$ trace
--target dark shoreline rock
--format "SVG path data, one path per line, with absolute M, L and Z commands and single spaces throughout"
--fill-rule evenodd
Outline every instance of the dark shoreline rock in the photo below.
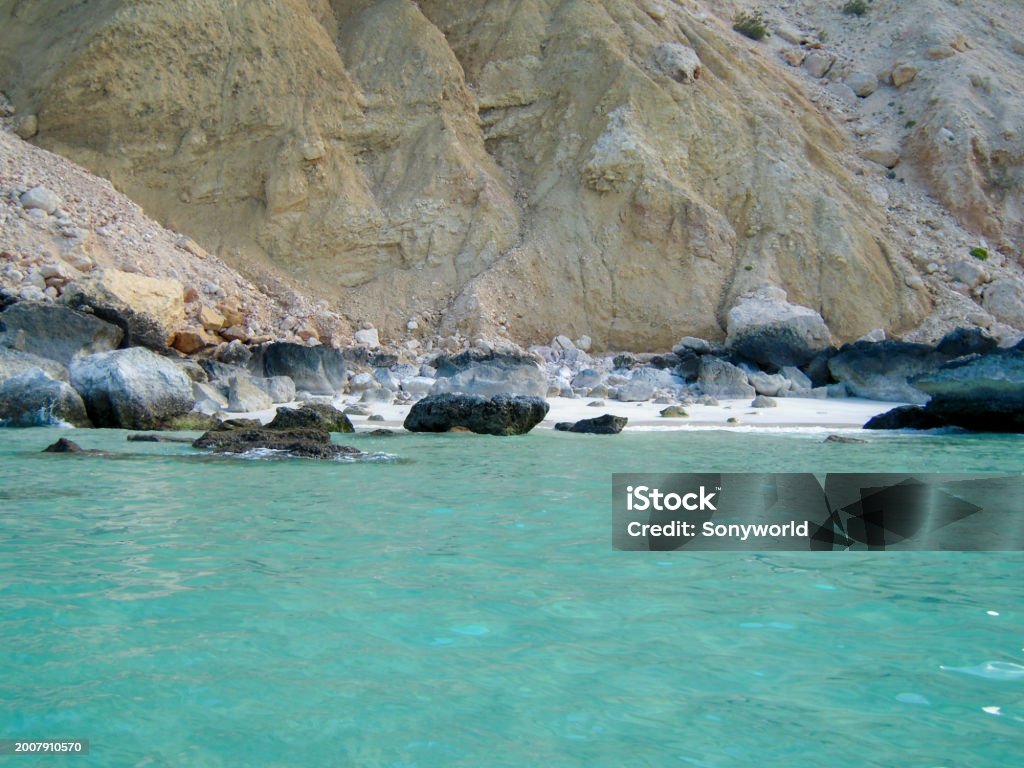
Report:
M 283 407 L 278 409 L 274 418 L 266 427 L 273 429 L 318 428 L 328 432 L 353 433 L 354 428 L 351 422 L 345 414 L 329 404 L 323 403 L 305 403 L 298 408 L 291 408 Z
M 1024 433 L 1024 350 L 1014 348 L 960 358 L 943 366 L 939 370 L 916 379 L 913 384 L 932 397 L 924 409 L 931 415 L 944 420 L 952 425 L 976 431 Z
M 574 423 L 570 422 L 560 422 L 555 425 L 555 429 L 559 431 L 589 434 L 619 434 L 629 421 L 626 417 L 621 417 L 610 414 L 605 414 L 599 417 L 581 420 Z
M 903 429 L 926 430 L 947 427 L 948 423 L 944 420 L 930 413 L 925 406 L 915 405 L 907 405 L 895 408 L 882 414 L 877 415 L 863 425 L 863 429 L 878 430 L 890 430 Z
M 545 417 L 549 409 L 548 403 L 537 397 L 497 395 L 488 399 L 479 395 L 464 395 L 442 394 L 428 396 L 414 404 L 404 422 L 405 429 L 414 432 L 447 432 L 456 427 L 463 427 L 475 433 L 504 436 L 526 434 Z
M 330 442 L 330 434 L 324 430 L 312 428 L 296 429 L 279 429 L 259 428 L 248 429 L 210 430 L 191 444 L 196 448 L 212 450 L 217 453 L 234 454 L 242 454 L 257 450 L 270 450 L 283 452 L 295 457 L 321 459 L 331 459 L 347 455 L 361 455 L 362 451 L 350 446 L 336 445 Z
M 9 427 L 24 427 L 47 426 L 63 423 L 78 427 L 92 427 L 85 404 L 79 394 L 66 383 L 52 378 L 40 369 L 30 369 L 23 373 L 0 382 L 0 424 Z

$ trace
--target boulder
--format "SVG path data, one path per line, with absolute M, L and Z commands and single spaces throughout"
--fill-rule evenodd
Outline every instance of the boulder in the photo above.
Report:
M 829 330 L 820 314 L 812 309 L 789 303 L 782 290 L 766 287 L 751 295 L 744 296 L 728 313 L 726 346 L 734 353 L 763 367 L 779 368 L 785 366 L 800 366 L 808 363 L 820 352 L 830 346 L 831 338 Z
M 88 427 L 92 426 L 87 414 L 84 402 L 77 392 L 63 381 L 54 380 L 39 368 L 33 368 L 0 383 L 0 424 L 10 427 L 26 427 L 68 424 L 77 427 Z
M 288 429 L 311 428 L 321 429 L 328 432 L 353 433 L 354 429 L 352 424 L 345 414 L 329 404 L 323 403 L 306 403 L 298 408 L 279 408 L 274 418 L 266 427 L 273 429 Z
M 765 395 L 759 395 L 753 399 L 751 403 L 751 407 L 756 408 L 768 408 L 777 407 L 778 403 L 772 398 Z
M 429 393 L 434 385 L 435 381 L 432 377 L 415 376 L 404 380 L 401 384 L 401 390 L 414 395 L 425 395 Z
M 951 359 L 973 354 L 983 354 L 993 350 L 998 346 L 998 342 L 985 330 L 977 327 L 967 328 L 961 327 L 947 333 L 936 345 L 937 352 Z
M 54 214 L 57 209 L 62 205 L 62 199 L 55 192 L 44 186 L 36 186 L 23 193 L 20 197 L 20 203 L 25 210 L 37 209 L 41 210 L 48 214 Z
M 591 434 L 619 434 L 628 422 L 628 418 L 605 414 L 599 417 L 581 420 L 574 423 L 570 422 L 560 422 L 555 425 L 555 430 L 569 432 Z
M 253 383 L 267 394 L 273 403 L 286 403 L 293 402 L 296 397 L 296 387 L 294 382 L 289 376 L 273 376 L 266 378 L 254 378 Z
M 592 369 L 583 369 L 574 376 L 571 381 L 571 385 L 574 387 L 589 389 L 603 382 L 604 374 Z
M 670 405 L 659 412 L 661 417 L 666 418 L 687 418 L 690 416 L 683 406 L 679 405 Z
M 918 405 L 907 405 L 898 407 L 874 417 L 864 424 L 863 429 L 880 430 L 905 429 L 925 430 L 945 427 L 949 424 L 944 420 L 928 412 L 926 407 Z
M 353 456 L 362 455 L 361 451 L 352 447 L 332 444 L 328 431 L 315 428 L 289 429 L 244 428 L 240 429 L 216 429 L 208 431 L 193 443 L 194 448 L 212 450 L 217 453 L 242 454 L 254 451 L 275 451 L 296 457 L 320 459 L 331 459 L 343 456 Z
M 754 388 L 759 395 L 773 396 L 777 396 L 793 387 L 793 382 L 785 376 L 781 374 L 768 374 L 761 371 L 756 371 L 752 372 L 748 371 L 747 376 L 749 382 Z M 808 381 L 808 389 L 810 385 Z
M 493 351 L 472 348 L 453 356 L 442 354 L 431 363 L 437 372 L 432 394 L 457 393 L 478 395 L 488 397 L 500 394 L 519 395 L 529 397 L 542 397 L 547 394 L 548 384 L 546 375 L 533 357 L 525 353 Z
M 195 400 L 194 408 L 203 413 L 214 414 L 220 411 L 225 411 L 229 409 L 228 399 L 224 395 L 219 388 L 211 384 L 203 382 L 193 382 L 193 396 Z
M 121 328 L 124 334 L 123 346 L 142 346 L 159 351 L 164 351 L 172 341 L 176 331 L 185 324 L 184 286 L 176 280 L 168 278 L 153 278 L 112 269 L 106 269 L 76 280 L 65 287 L 62 299 L 65 303 L 74 308 L 89 307 L 97 317 Z
M 75 358 L 70 369 L 71 384 L 83 398 L 90 418 L 97 427 L 136 429 L 160 429 L 169 419 L 189 412 L 193 408 L 192 382 L 184 372 L 171 361 L 143 348 L 137 347 Z
M 522 396 L 496 395 L 488 399 L 479 395 L 440 394 L 426 397 L 414 404 L 405 420 L 404 425 L 407 430 L 415 432 L 447 432 L 458 426 L 479 434 L 504 435 L 526 434 L 545 417 L 550 406 L 541 398 Z
M 20 302 L 10 307 L 0 315 L 0 329 L 4 330 L 8 342 L 15 340 L 19 350 L 51 359 L 67 365 L 76 354 L 89 355 L 118 348 L 124 335 L 121 329 L 92 315 L 74 310 L 66 306 L 42 302 Z
M 323 345 L 311 347 L 287 342 L 276 342 L 255 349 L 248 367 L 262 377 L 289 376 L 298 390 L 321 395 L 333 395 L 344 387 L 346 379 L 346 362 L 341 352 Z
M 617 400 L 624 402 L 641 402 L 649 400 L 654 396 L 655 386 L 649 381 L 639 378 L 634 378 L 617 388 Z
M 67 366 L 48 358 L 6 347 L 0 345 L 0 382 L 33 369 L 39 369 L 45 372 L 50 378 L 63 381 L 68 381 L 69 373 Z
M 1007 277 L 992 282 L 985 288 L 982 304 L 985 310 L 1002 322 L 1024 331 L 1024 281 L 1017 278 Z
M 269 395 L 254 383 L 253 379 L 246 375 L 235 375 L 229 381 L 229 387 L 228 398 L 230 411 L 241 412 L 261 411 L 272 407 L 273 403 Z
M 829 370 L 836 380 L 845 383 L 852 396 L 878 400 L 919 404 L 927 403 L 928 395 L 908 381 L 914 377 L 933 371 L 950 359 L 930 345 L 889 340 L 878 342 L 856 342 L 845 345 L 828 361 Z
M 926 409 L 929 414 L 944 420 L 950 424 L 978 431 L 1001 432 L 1024 432 L 1024 350 L 1012 349 L 961 358 L 944 365 L 938 370 L 915 379 L 913 385 L 931 397 Z
M 733 399 L 745 399 L 754 397 L 756 393 L 753 386 L 749 384 L 746 373 L 738 367 L 720 359 L 704 355 L 701 359 L 698 377 L 698 383 L 705 394 L 714 398 Z
M 654 49 L 653 58 L 656 67 L 664 74 L 677 82 L 686 83 L 695 81 L 701 76 L 702 70 L 700 59 L 694 49 L 679 43 L 667 42 L 659 45 Z

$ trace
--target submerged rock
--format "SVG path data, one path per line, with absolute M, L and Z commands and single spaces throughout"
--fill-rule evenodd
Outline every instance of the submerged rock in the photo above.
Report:
M 0 383 L 0 425 L 12 427 L 48 426 L 64 423 L 79 427 L 92 427 L 83 401 L 79 394 L 65 382 L 55 380 L 39 369 L 31 369 Z
M 555 430 L 569 432 L 591 434 L 619 434 L 628 422 L 628 418 L 606 414 L 599 417 L 581 420 L 574 423 L 568 422 L 560 422 L 555 425 Z
M 442 394 L 427 396 L 413 405 L 404 423 L 405 429 L 415 432 L 446 432 L 460 426 L 475 433 L 507 436 L 527 433 L 547 415 L 549 404 L 538 397 L 499 395 L 489 398 L 478 395 L 464 395 Z
M 83 398 L 90 418 L 97 427 L 106 427 L 132 429 L 156 429 L 175 417 L 188 413 L 193 406 L 192 382 L 184 372 L 171 361 L 142 348 L 131 348 L 77 358 L 71 362 L 71 384 Z
M 293 429 L 278 429 L 257 428 L 247 429 L 211 430 L 192 443 L 193 447 L 200 449 L 208 449 L 218 453 L 240 454 L 258 450 L 268 450 L 279 451 L 295 457 L 323 459 L 329 459 L 347 455 L 359 455 L 363 453 L 354 447 L 331 444 L 329 433 L 322 429 L 313 428 Z
M 54 443 L 44 448 L 42 452 L 61 453 L 84 453 L 85 451 L 76 443 L 66 438 L 60 438 Z
M 826 437 L 823 443 L 833 443 L 856 444 L 866 443 L 867 441 L 863 439 L 837 435 L 833 434 Z

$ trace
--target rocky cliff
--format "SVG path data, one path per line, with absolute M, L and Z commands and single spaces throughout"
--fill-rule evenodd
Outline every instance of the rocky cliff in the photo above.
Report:
M 868 137 L 847 130 L 851 107 L 825 108 L 820 86 L 793 57 L 826 50 L 812 3 L 807 18 L 775 16 L 789 32 L 759 44 L 732 30 L 733 14 L 751 4 L 633 0 L 331 0 L 97 0 L 86 2 L 0 0 L 0 86 L 18 111 L 20 134 L 103 175 L 167 227 L 184 232 L 244 274 L 272 273 L 356 321 L 372 320 L 386 339 L 449 333 L 502 335 L 523 343 L 548 340 L 556 333 L 591 336 L 596 348 L 666 349 L 683 335 L 724 338 L 728 313 L 741 294 L 768 284 L 784 288 L 790 301 L 820 311 L 836 340 L 849 340 L 876 328 L 907 333 L 939 309 L 982 301 L 928 274 L 892 204 L 885 167 L 857 156 Z M 953 45 L 971 89 L 967 104 L 943 102 L 931 86 L 914 96 L 922 111 L 916 132 L 886 135 L 916 170 L 908 182 L 934 194 L 953 216 L 957 237 L 985 236 L 1011 254 L 1020 247 L 1019 112 L 981 119 L 1003 93 L 989 46 L 952 37 L 934 45 Z M 891 68 L 921 59 L 918 88 L 930 81 L 926 61 L 953 66 L 906 36 L 912 12 L 876 1 L 873 18 L 847 20 L 833 8 L 826 22 L 849 32 L 846 60 L 834 69 L 837 85 L 857 69 L 858 34 L 875 46 L 861 68 L 878 76 L 879 110 L 899 96 Z M 874 49 L 895 39 L 905 42 L 891 57 Z M 1015 256 L 986 266 L 1016 270 Z M 997 31 L 1003 46 L 1017 45 L 1010 32 Z M 951 128 L 943 109 L 963 118 Z M 998 16 L 1000 3 L 983 4 Z

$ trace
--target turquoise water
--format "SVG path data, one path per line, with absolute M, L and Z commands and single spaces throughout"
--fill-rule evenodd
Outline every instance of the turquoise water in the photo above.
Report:
M 123 431 L 77 431 L 71 436 L 85 447 L 117 450 L 117 458 L 36 453 L 65 430 L 0 430 L 0 738 L 89 738 L 90 756 L 0 757 L 18 766 L 635 766 L 1014 766 L 1024 761 L 1024 555 L 925 553 L 623 553 L 610 550 L 610 473 L 653 471 L 1024 471 L 1024 440 L 1018 437 L 871 435 L 869 444 L 820 444 L 825 433 L 739 433 L 712 430 L 599 438 L 543 432 L 510 439 L 457 435 L 355 437 L 349 442 L 402 457 L 401 462 L 364 464 L 201 458 L 185 445 L 125 443 Z

